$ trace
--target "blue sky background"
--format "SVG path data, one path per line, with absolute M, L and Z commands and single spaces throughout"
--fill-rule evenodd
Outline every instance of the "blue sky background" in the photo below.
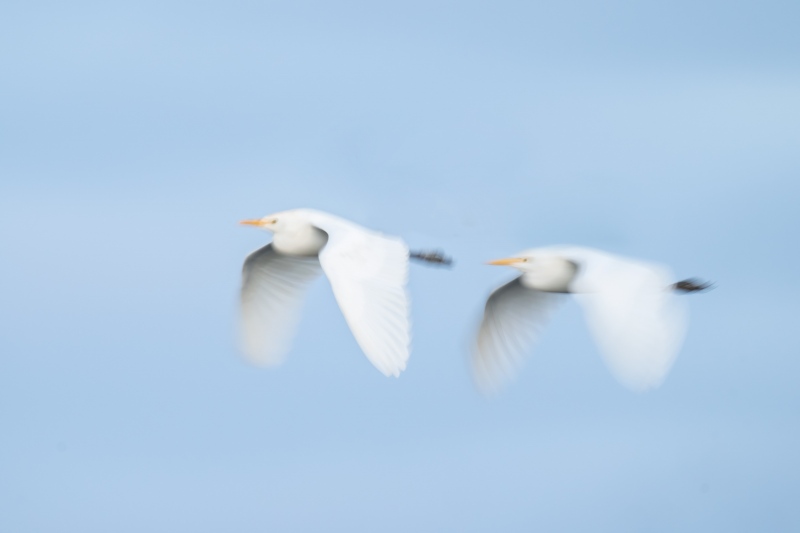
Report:
M 4 2 L 0 16 L 0 532 L 509 531 L 797 531 L 800 527 L 800 341 L 798 335 L 800 192 L 800 5 L 796 2 L 539 2 Z M 583 244 L 669 264 L 678 275 L 715 279 L 717 290 L 691 297 L 692 323 L 684 348 L 663 388 L 640 396 L 621 388 L 604 368 L 574 302 L 560 311 L 517 381 L 488 401 L 473 390 L 467 371 L 466 348 L 486 294 L 513 274 L 482 263 L 528 247 L 562 243 Z M 312 287 L 293 352 L 283 367 L 268 371 L 248 366 L 237 356 L 234 337 L 240 262 L 269 236 L 237 225 L 238 220 L 294 207 L 317 207 L 406 239 L 412 247 L 442 247 L 458 261 L 453 271 L 411 267 L 415 351 L 401 379 L 384 379 L 360 353 L 324 280 Z

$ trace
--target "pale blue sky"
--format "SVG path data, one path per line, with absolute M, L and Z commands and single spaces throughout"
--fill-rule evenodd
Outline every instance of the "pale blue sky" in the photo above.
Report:
M 618 532 L 797 531 L 800 527 L 800 358 L 797 230 L 800 226 L 800 5 L 795 2 L 347 2 L 79 2 L 6 2 L 0 10 L 0 524 L 2 532 L 402 532 L 569 531 Z M 467 373 L 466 348 L 486 294 L 513 274 L 482 263 L 534 245 L 580 243 L 672 265 L 677 275 L 714 279 L 718 289 L 691 298 L 692 321 L 684 348 L 663 388 L 640 396 L 621 388 L 604 368 L 574 302 L 559 313 L 515 383 L 491 400 L 477 395 Z M 236 354 L 234 337 L 240 262 L 269 236 L 237 225 L 237 220 L 295 207 L 317 207 L 406 239 L 412 247 L 444 247 L 458 262 L 452 271 L 411 267 L 415 348 L 407 370 L 398 380 L 383 378 L 360 353 L 324 280 L 312 287 L 292 353 L 283 367 L 269 371 L 249 367 Z

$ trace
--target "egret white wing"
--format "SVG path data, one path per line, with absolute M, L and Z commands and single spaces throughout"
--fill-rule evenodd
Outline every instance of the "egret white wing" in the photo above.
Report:
M 674 279 L 668 269 L 660 266 L 618 257 L 605 253 L 583 250 L 584 267 L 573 285 L 578 300 L 584 308 L 589 327 L 609 368 L 620 382 L 634 390 L 645 390 L 659 386 L 668 373 L 682 344 L 686 328 L 686 309 L 679 297 L 675 295 L 672 286 Z
M 484 392 L 494 392 L 519 369 L 527 352 L 543 329 L 559 302 L 563 299 L 563 295 L 539 291 L 525 287 L 519 277 L 495 290 L 487 301 L 475 344 L 471 362 L 473 377 L 477 386 Z
M 334 216 L 318 212 L 311 212 L 311 223 L 328 234 L 328 242 L 319 254 L 319 261 L 331 284 L 335 297 L 357 342 L 373 365 L 385 375 L 398 376 L 405 368 L 409 354 L 410 336 L 409 299 L 405 287 L 408 276 L 408 247 L 401 239 L 380 234 Z
M 242 351 L 249 360 L 256 364 L 267 366 L 277 365 L 283 361 L 296 327 L 306 288 L 321 272 L 319 261 L 316 257 L 298 257 L 279 254 L 268 244 L 249 255 L 244 263 L 240 302 Z

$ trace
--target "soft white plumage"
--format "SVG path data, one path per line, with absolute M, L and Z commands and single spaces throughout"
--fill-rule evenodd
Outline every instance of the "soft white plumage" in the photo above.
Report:
M 473 375 L 477 385 L 484 391 L 494 391 L 519 368 L 525 355 L 555 309 L 568 293 L 574 294 L 584 309 L 590 329 L 610 370 L 621 383 L 632 389 L 641 390 L 658 387 L 666 376 L 681 346 L 686 330 L 686 308 L 675 294 L 674 278 L 665 267 L 622 257 L 583 247 L 560 246 L 526 250 L 511 258 L 493 261 L 489 264 L 512 266 L 521 271 L 522 275 L 497 289 L 489 297 L 478 333 L 472 359 Z M 697 286 L 688 290 L 701 290 L 706 286 Z
M 242 349 L 248 359 L 259 365 L 275 365 L 281 362 L 289 348 L 306 288 L 322 271 L 326 274 L 338 303 L 357 342 L 373 365 L 385 375 L 398 376 L 405 368 L 409 353 L 410 337 L 409 300 L 405 287 L 408 275 L 409 249 L 401 239 L 383 235 L 327 213 L 308 209 L 296 209 L 242 222 L 267 229 L 274 233 L 273 242 L 249 255 L 244 264 L 241 294 L 241 319 Z

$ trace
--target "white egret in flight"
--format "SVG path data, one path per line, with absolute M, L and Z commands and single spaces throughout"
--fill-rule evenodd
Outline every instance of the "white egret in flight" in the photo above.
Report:
M 669 371 L 683 341 L 687 322 L 685 305 L 674 293 L 702 291 L 711 285 L 691 279 L 675 283 L 670 271 L 665 267 L 617 256 L 589 248 L 570 246 L 556 246 L 526 250 L 513 257 L 488 262 L 493 265 L 506 265 L 521 271 L 521 276 L 498 288 L 488 297 L 471 359 L 473 376 L 478 387 L 485 392 L 495 391 L 518 369 L 524 357 L 556 307 L 569 294 L 573 294 L 583 307 L 590 330 L 610 370 L 621 383 L 635 391 L 658 387 Z
M 327 213 L 309 209 L 295 209 L 241 222 L 271 231 L 274 235 L 272 242 L 250 254 L 244 262 L 241 292 L 241 323 L 242 349 L 248 360 L 267 367 L 281 363 L 289 348 L 307 286 L 322 272 L 327 276 L 339 306 L 357 342 L 367 357 L 378 370 L 388 376 L 397 376 L 405 369 L 410 345 L 409 299 L 406 288 L 409 256 L 431 263 L 448 265 L 451 261 L 440 253 L 409 253 L 408 247 L 400 238 L 383 235 Z

